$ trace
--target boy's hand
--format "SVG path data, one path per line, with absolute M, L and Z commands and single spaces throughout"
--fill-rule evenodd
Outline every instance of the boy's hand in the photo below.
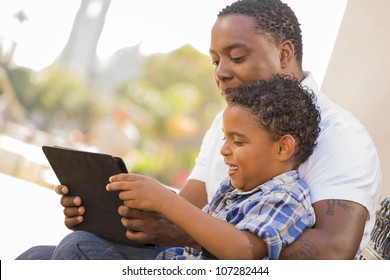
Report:
M 128 174 L 125 173 L 116 175 L 109 178 L 110 183 L 105 187 L 109 191 L 120 191 L 119 198 L 124 201 L 124 204 L 128 207 L 146 211 L 163 212 L 166 207 L 171 204 L 170 200 L 177 196 L 176 195 L 157 181 L 149 177 L 135 174 Z

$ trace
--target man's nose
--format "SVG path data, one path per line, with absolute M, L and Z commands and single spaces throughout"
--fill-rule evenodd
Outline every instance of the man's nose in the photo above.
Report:
M 227 79 L 231 78 L 231 75 L 227 64 L 221 61 L 220 61 L 218 65 L 216 66 L 214 74 L 215 75 L 215 79 L 219 81 L 223 81 Z

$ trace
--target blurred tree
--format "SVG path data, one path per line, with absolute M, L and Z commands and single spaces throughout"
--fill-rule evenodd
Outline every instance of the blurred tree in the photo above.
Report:
M 32 76 L 32 71 L 26 68 L 20 67 L 11 67 L 7 64 L 0 63 L 0 67 L 4 69 L 6 72 L 9 78 L 14 90 L 22 104 L 26 103 L 24 101 L 24 97 L 22 93 L 28 91 L 31 85 L 30 80 L 31 74 Z
M 177 84 L 186 85 L 188 92 L 181 90 L 179 94 L 185 99 L 189 97 L 188 93 L 194 93 L 193 98 L 187 106 L 182 103 L 178 104 L 172 109 L 177 112 L 182 107 L 181 111 L 189 113 L 194 113 L 200 108 L 206 109 L 212 106 L 220 107 L 222 101 L 215 85 L 213 77 L 213 67 L 209 57 L 202 54 L 189 45 L 185 45 L 177 50 L 164 55 L 160 54 L 153 55 L 146 59 L 144 69 L 144 78 L 151 85 L 165 92 L 169 93 L 169 89 L 177 88 Z M 208 123 L 215 113 L 214 108 L 209 112 L 205 111 L 201 114 L 196 117 L 201 119 L 201 123 Z
M 0 109 L 0 114 L 4 113 L 4 116 L 6 116 L 7 120 L 19 122 L 24 124 L 26 121 L 26 114 L 25 109 L 23 105 L 22 93 L 29 89 L 30 85 L 30 78 L 31 72 L 29 69 L 20 67 L 9 67 L 9 64 L 0 62 L 0 97 L 3 97 L 3 102 L 5 102 L 5 107 L 6 108 Z M 0 105 L 0 107 L 4 107 L 4 105 Z M 5 112 L 1 112 L 1 110 L 5 110 Z
M 31 78 L 31 86 L 29 90 L 24 93 L 24 104 L 30 113 L 30 117 L 33 121 L 37 115 L 40 121 L 36 120 L 34 124 L 39 128 L 48 131 L 59 128 L 67 130 L 71 130 L 77 127 L 78 129 L 85 130 L 95 120 L 97 112 L 95 98 L 96 92 L 89 84 L 74 73 L 64 68 L 55 67 L 51 67 L 33 74 Z
M 141 132 L 142 139 L 138 154 L 138 160 L 132 168 L 136 172 L 153 175 L 160 180 L 176 187 L 180 187 L 186 175 L 193 165 L 200 146 L 202 137 L 209 126 L 216 113 L 222 108 L 223 100 L 218 93 L 213 78 L 213 67 L 209 58 L 187 45 L 175 51 L 165 54 L 155 54 L 145 58 L 141 76 L 126 83 L 118 89 L 118 97 L 137 106 L 138 110 L 150 115 L 153 122 L 148 125 L 134 115 L 133 120 Z

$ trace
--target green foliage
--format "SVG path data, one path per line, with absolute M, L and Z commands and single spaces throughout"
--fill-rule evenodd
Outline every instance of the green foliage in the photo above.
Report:
M 85 129 L 94 119 L 94 98 L 95 92 L 88 84 L 73 72 L 68 70 L 56 67 L 52 67 L 33 75 L 30 90 L 25 93 L 24 104 L 32 113 L 39 111 L 39 114 L 43 115 L 43 119 L 42 127 L 47 131 L 59 126 L 66 126 L 73 123 L 81 129 Z
M 134 104 L 150 115 L 154 122 L 149 126 L 145 127 L 134 118 L 134 122 L 140 130 L 143 139 L 139 148 L 143 153 L 145 160 L 141 160 L 132 167 L 140 173 L 149 173 L 151 169 L 155 171 L 154 176 L 168 184 L 179 187 L 181 182 L 177 182 L 176 178 L 178 173 L 188 173 L 192 167 L 200 146 L 202 137 L 209 126 L 214 116 L 223 105 L 223 101 L 218 92 L 213 79 L 213 67 L 208 57 L 198 52 L 190 46 L 186 46 L 167 54 L 155 54 L 145 59 L 142 75 L 136 80 L 130 80 L 118 90 L 118 94 L 122 99 Z M 154 145 L 142 145 L 147 139 L 153 139 Z
M 0 67 L 4 69 L 6 72 L 16 94 L 18 98 L 22 104 L 26 104 L 25 96 L 26 95 L 22 94 L 29 90 L 29 89 L 31 85 L 30 80 L 31 74 L 32 76 L 32 71 L 26 68 L 20 67 L 10 67 L 6 64 L 4 63 L 0 63 Z

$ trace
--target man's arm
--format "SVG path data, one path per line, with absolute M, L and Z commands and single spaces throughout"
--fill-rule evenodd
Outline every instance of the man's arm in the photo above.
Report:
M 191 179 L 186 182 L 186 183 L 181 189 L 179 193 L 179 195 L 199 208 L 203 208 L 208 202 L 207 200 L 207 196 L 206 187 L 204 182 L 192 179 Z
M 280 259 L 317 259 L 321 260 L 328 259 L 354 259 L 363 235 L 365 224 L 368 217 L 368 211 L 364 207 L 357 203 L 345 200 L 323 200 L 313 204 L 316 216 L 316 222 L 313 228 L 305 230 L 301 236 L 294 242 L 281 251 Z

